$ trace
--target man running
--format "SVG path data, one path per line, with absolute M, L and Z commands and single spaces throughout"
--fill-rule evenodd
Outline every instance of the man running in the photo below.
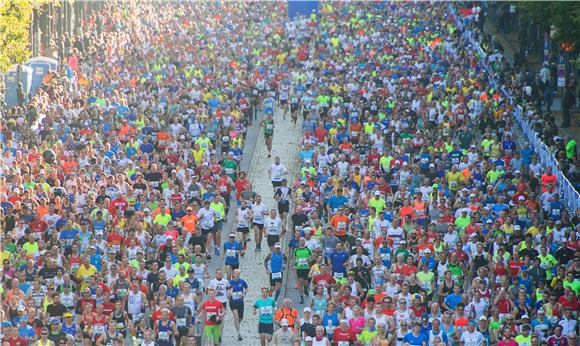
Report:
M 204 326 L 204 334 L 208 344 L 216 346 L 220 343 L 222 319 L 225 308 L 221 302 L 216 299 L 216 291 L 214 287 L 211 286 L 207 288 L 208 300 L 203 303 L 197 317 L 198 324 L 202 317 L 205 313 Z
M 238 238 L 242 243 L 244 251 L 247 248 L 247 243 L 249 240 L 249 228 L 250 222 L 253 217 L 251 209 L 247 205 L 247 201 L 243 199 L 240 203 L 240 207 L 237 209 L 236 214 L 235 222 L 236 226 L 236 230 Z
M 264 221 L 265 229 L 267 236 L 267 243 L 271 253 L 273 250 L 274 244 L 279 243 L 283 237 L 285 233 L 285 227 L 281 219 L 277 214 L 275 209 L 271 209 L 269 215 L 266 216 Z
M 282 182 L 284 179 L 284 174 L 285 176 L 288 172 L 287 168 L 280 162 L 280 157 L 276 156 L 275 158 L 275 162 L 271 165 L 268 173 L 270 178 L 272 182 L 273 187 L 276 188 L 282 186 Z
M 244 252 L 242 244 L 236 239 L 236 235 L 233 232 L 229 234 L 229 240 L 223 244 L 224 251 L 222 261 L 226 262 L 225 263 L 226 275 L 229 281 L 232 277 L 232 272 L 239 268 L 240 261 L 239 260 L 239 255 L 243 256 Z
M 299 245 L 294 251 L 294 257 L 296 260 L 295 265 L 299 291 L 300 297 L 300 304 L 304 304 L 304 293 L 307 292 L 308 276 L 310 269 L 310 261 L 312 254 L 311 250 L 305 246 L 306 240 L 303 236 L 299 240 Z
M 265 217 L 268 213 L 268 207 L 263 203 L 260 195 L 256 195 L 254 202 L 251 207 L 253 219 L 252 227 L 253 226 L 256 244 L 256 248 L 255 251 L 257 252 L 261 251 L 261 245 L 263 237 L 264 231 L 264 227 Z
M 260 338 L 260 346 L 266 346 L 266 341 L 271 342 L 273 333 L 273 320 L 274 312 L 276 308 L 276 304 L 274 300 L 269 296 L 269 288 L 263 287 L 261 291 L 261 297 L 255 302 L 253 314 L 256 315 L 259 310 L 259 321 L 258 330 Z
M 274 244 L 273 251 L 269 254 L 267 256 L 264 261 L 264 265 L 266 269 L 270 276 L 270 280 L 271 290 L 274 290 L 274 300 L 277 301 L 281 291 L 281 286 L 283 278 L 283 271 L 284 265 L 287 261 L 287 257 L 281 250 L 281 245 L 279 242 Z
M 267 147 L 268 151 L 268 158 L 271 158 L 272 146 L 272 142 L 274 130 L 274 125 L 273 114 L 271 113 L 266 113 L 266 117 L 261 122 L 260 126 L 264 128 L 264 131 L 265 143 Z
M 240 325 L 243 319 L 244 315 L 244 298 L 248 290 L 248 286 L 246 281 L 240 278 L 240 270 L 236 268 L 233 272 L 233 278 L 229 282 L 230 286 L 228 290 L 228 295 L 230 303 L 230 308 L 233 314 L 234 321 L 234 325 L 236 329 L 238 337 L 238 341 L 242 341 L 242 337 L 240 333 Z

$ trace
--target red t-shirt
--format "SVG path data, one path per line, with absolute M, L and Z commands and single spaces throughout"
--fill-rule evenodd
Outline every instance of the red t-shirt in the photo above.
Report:
M 350 328 L 349 329 L 345 331 L 341 328 L 337 328 L 333 330 L 332 343 L 334 345 L 339 345 L 339 342 L 349 342 L 353 343 L 356 342 L 356 338 L 354 333 L 352 332 Z
M 518 346 L 518 344 L 515 340 L 511 339 L 509 340 L 503 340 L 498 343 L 498 346 Z
M 202 307 L 203 309 L 206 313 L 205 320 L 205 324 L 208 325 L 217 325 L 217 323 L 209 320 L 212 316 L 217 315 L 219 318 L 222 315 L 224 308 L 223 304 L 215 299 L 211 300 L 209 300 L 204 303 L 203 303 Z
M 28 343 L 25 338 L 19 337 L 15 338 L 17 339 L 4 339 L 3 342 L 5 342 L 9 344 L 11 346 L 23 346 L 28 345 Z
M 327 273 L 328 274 L 322 274 L 315 277 L 314 276 L 313 282 L 315 287 L 319 286 L 320 285 L 328 289 L 328 288 L 336 283 L 336 281 L 333 276 Z

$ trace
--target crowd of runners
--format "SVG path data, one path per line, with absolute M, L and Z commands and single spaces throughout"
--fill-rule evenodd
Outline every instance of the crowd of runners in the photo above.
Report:
M 62 70 L 49 73 L 41 90 L 22 108 L 7 110 L 2 120 L 3 153 L 0 198 L 2 214 L 2 345 L 193 345 L 200 341 L 205 345 L 253 344 L 327 346 L 576 345 L 580 260 L 578 249 L 580 210 L 570 213 L 559 197 L 552 167 L 542 167 L 532 149 L 514 131 L 513 107 L 498 90 L 493 90 L 475 52 L 453 20 L 446 3 L 321 2 L 319 13 L 290 20 L 283 2 L 125 2 L 108 2 L 85 23 Z M 271 180 L 275 205 L 266 205 L 241 167 L 247 130 L 254 125 L 262 131 L 271 165 L 262 178 Z M 299 172 L 290 172 L 271 151 L 277 124 L 285 122 L 302 128 Z M 262 257 L 270 281 L 250 286 L 239 266 L 248 252 Z M 224 338 L 224 318 L 231 313 L 237 338 Z M 256 314 L 256 325 L 246 331 L 240 322 Z M 262 293 L 257 301 L 247 301 L 249 291 Z M 210 271 L 209 263 L 219 263 L 219 269 Z M 288 299 L 296 289 L 299 301 Z

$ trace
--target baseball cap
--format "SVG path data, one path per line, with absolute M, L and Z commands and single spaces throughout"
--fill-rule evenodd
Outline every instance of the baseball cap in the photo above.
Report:
M 304 307 L 303 312 L 311 312 L 311 308 L 309 307 Z
M 375 191 L 374 194 L 376 196 L 380 196 L 381 195 L 380 191 Z
M 515 225 L 514 228 L 514 230 L 521 230 L 521 226 L 519 225 Z
M 286 319 L 282 319 L 280 323 L 282 326 L 288 326 L 288 320 Z
M 522 317 L 522 319 L 529 319 L 530 317 L 526 314 L 525 313 Z
M 482 315 L 479 320 L 482 321 L 487 321 L 487 317 L 484 315 Z
M 470 325 L 475 325 L 476 324 L 474 320 L 471 320 L 467 323 Z
M 63 316 L 66 318 L 67 317 L 73 317 L 73 314 L 70 312 L 65 312 Z
M 56 324 L 60 323 L 59 319 L 57 318 L 51 318 L 50 321 L 51 324 Z
M 274 247 L 277 248 L 281 248 L 281 244 L 277 242 L 277 243 L 274 244 Z
M 145 208 L 144 207 L 143 212 L 150 212 L 150 209 L 149 208 Z
M 229 237 L 234 237 L 234 239 L 236 235 L 234 234 L 236 233 L 231 232 L 229 233 Z
M 305 342 L 312 342 L 313 340 L 314 339 L 310 336 L 308 336 L 305 338 Z

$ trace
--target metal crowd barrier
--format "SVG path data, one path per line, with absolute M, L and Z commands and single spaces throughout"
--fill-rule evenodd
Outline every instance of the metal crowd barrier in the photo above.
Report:
M 523 110 L 520 105 L 516 105 L 513 114 L 524 135 L 534 150 L 543 166 L 548 167 L 552 167 L 552 172 L 557 178 L 561 199 L 569 208 L 572 216 L 580 206 L 580 193 L 576 190 L 572 184 L 564 175 L 558 166 L 558 162 L 549 149 L 533 129 L 528 120 L 523 117 Z M 464 35 L 469 38 L 471 44 L 481 57 L 480 63 L 488 74 L 493 88 L 497 89 L 497 82 L 492 71 L 489 66 L 486 59 L 487 55 L 483 50 L 470 31 L 466 28 Z M 461 29 L 464 28 L 462 20 L 457 14 L 457 12 L 451 1 L 448 6 L 457 27 Z M 514 100 L 505 88 L 501 85 L 500 89 L 509 102 L 513 104 Z

